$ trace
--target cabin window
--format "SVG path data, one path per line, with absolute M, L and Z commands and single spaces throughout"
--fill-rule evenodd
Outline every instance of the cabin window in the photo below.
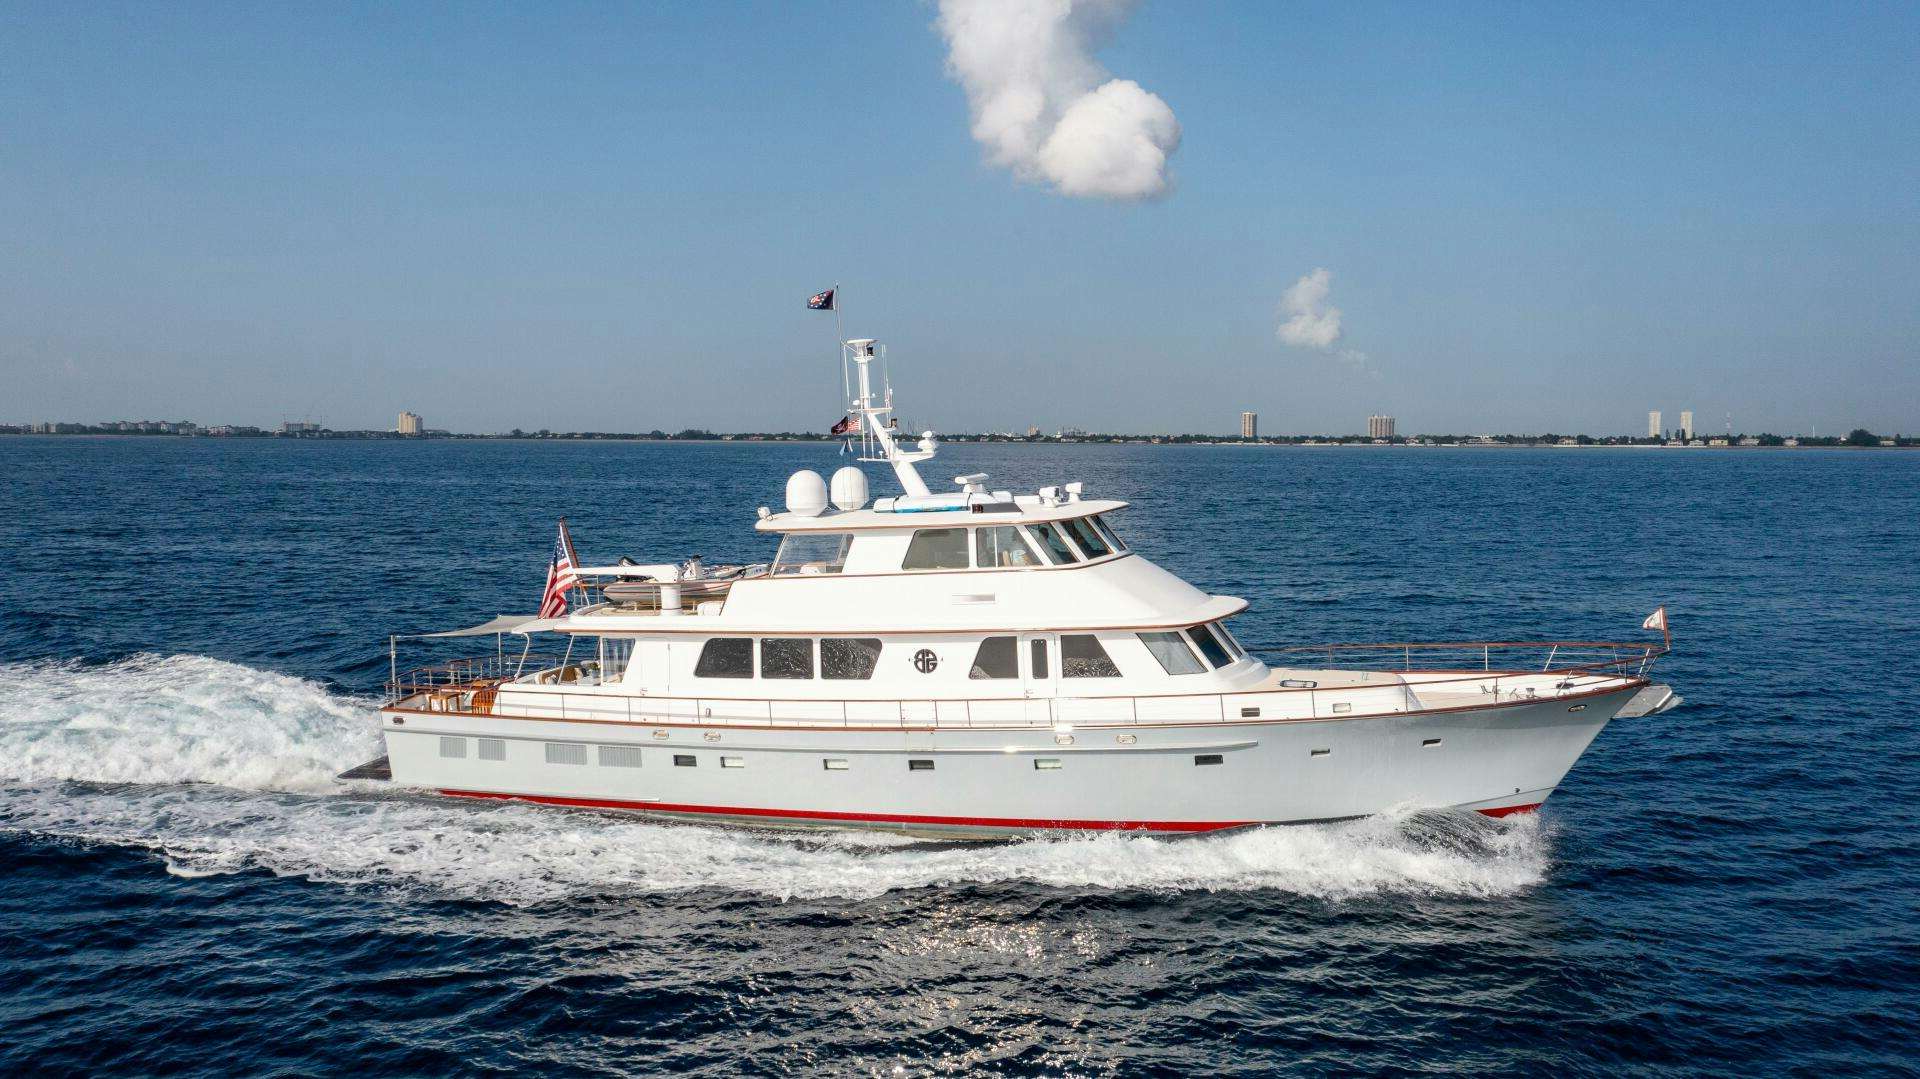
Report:
M 1048 648 L 1046 640 L 1034 640 L 1030 642 L 1031 657 L 1031 678 L 1035 680 L 1045 680 L 1049 678 Z
M 814 675 L 813 640 L 806 638 L 762 638 L 760 642 L 760 676 L 769 679 L 811 679 Z
M 1187 629 L 1187 634 L 1211 666 L 1217 668 L 1225 666 L 1234 661 L 1205 624 Z
M 1014 679 L 1018 677 L 1016 637 L 1010 636 L 995 636 L 986 638 L 981 642 L 970 672 L 970 678 L 978 680 L 991 679 Z
M 1077 562 L 1081 559 L 1068 543 L 1058 528 L 1049 523 L 1038 523 L 1028 527 L 1029 534 L 1037 540 L 1042 550 L 1053 564 L 1057 565 Z
M 909 759 L 908 764 L 910 771 L 929 771 L 934 770 L 934 761 L 930 759 Z
M 696 756 L 689 754 L 675 754 L 673 757 L 673 763 L 675 767 L 696 767 Z
M 1208 624 L 1229 653 L 1236 660 L 1245 656 L 1245 651 L 1222 621 Z
M 1013 526 L 981 527 L 975 531 L 975 564 L 981 568 L 1010 568 L 1036 566 L 1042 564 L 1023 538 L 1019 529 Z
M 545 743 L 545 762 L 552 764 L 577 765 L 585 765 L 587 761 L 586 746 L 582 744 L 566 743 Z
M 772 570 L 773 575 L 804 575 L 841 573 L 852 537 L 851 533 L 794 532 L 786 534 L 776 555 Z
M 1120 673 L 1096 637 L 1089 634 L 1061 635 L 1062 675 L 1069 678 L 1119 677 Z
M 598 764 L 603 767 L 612 767 L 635 768 L 641 767 L 641 750 L 634 746 L 617 746 L 599 745 L 597 749 Z
M 713 638 L 706 642 L 697 661 L 694 673 L 696 677 L 711 678 L 751 678 L 753 671 L 753 638 Z
M 1093 529 L 1084 517 L 1062 521 L 1063 528 L 1069 532 L 1082 551 L 1090 558 L 1102 557 L 1112 553 L 1110 549 L 1098 533 Z
M 1188 647 L 1182 635 L 1176 632 L 1144 632 L 1137 635 L 1168 675 L 1181 675 L 1202 673 L 1207 669 Z
M 967 545 L 967 530 L 963 528 L 919 529 L 914 533 L 902 563 L 902 570 L 959 569 L 969 568 Z
M 882 646 L 879 638 L 827 638 L 820 641 L 820 658 L 821 676 L 826 679 L 849 680 L 864 680 L 872 678 Z
M 1128 549 L 1126 545 L 1117 535 L 1109 523 L 1105 521 L 1104 516 L 1097 515 L 1088 519 L 1115 552 L 1122 552 Z

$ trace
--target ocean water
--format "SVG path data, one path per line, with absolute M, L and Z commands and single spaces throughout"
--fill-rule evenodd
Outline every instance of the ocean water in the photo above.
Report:
M 583 556 L 763 560 L 772 548 L 750 525 L 795 467 L 836 468 L 833 447 L 723 444 L 344 443 L 14 438 L 0 440 L 0 1064 L 5 1073 L 1149 1075 L 1307 1073 L 1916 1073 L 1920 1063 L 1920 453 L 948 446 L 929 476 L 984 471 L 1018 489 L 1075 479 L 1135 504 L 1116 521 L 1135 548 L 1205 587 L 1254 601 L 1235 629 L 1252 645 L 1375 640 L 1636 638 L 1643 615 L 1667 602 L 1677 647 L 1660 671 L 1688 700 L 1680 711 L 1610 726 L 1541 814 L 1502 820 L 1434 812 L 1178 841 L 1108 835 L 985 844 L 932 844 L 859 834 L 797 836 L 645 822 L 631 817 L 342 792 L 330 776 L 379 752 L 372 700 L 386 669 L 384 634 L 451 627 L 534 605 L 556 516 L 568 516 Z

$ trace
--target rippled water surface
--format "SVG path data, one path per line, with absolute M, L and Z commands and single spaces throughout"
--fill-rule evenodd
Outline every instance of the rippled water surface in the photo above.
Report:
M 1254 601 L 1235 627 L 1248 642 L 1632 637 L 1655 604 L 1670 604 L 1678 649 L 1661 671 L 1688 699 L 1679 712 L 1610 726 L 1540 815 L 1504 820 L 1434 813 L 1176 841 L 1107 835 L 994 844 L 932 844 L 855 833 L 800 837 L 548 810 L 341 792 L 330 776 L 379 752 L 371 699 L 385 673 L 384 634 L 455 626 L 533 606 L 555 517 L 567 515 L 586 558 L 764 560 L 772 548 L 749 527 L 795 467 L 836 468 L 831 447 L 720 444 L 315 443 L 7 438 L 0 450 L 0 1065 L 5 1071 L 475 1073 L 1248 1074 L 1274 1072 L 1915 1071 L 1920 977 L 1920 453 L 948 446 L 930 476 L 982 471 L 1020 489 L 1073 479 L 1135 503 L 1118 520 L 1134 547 L 1206 588 Z

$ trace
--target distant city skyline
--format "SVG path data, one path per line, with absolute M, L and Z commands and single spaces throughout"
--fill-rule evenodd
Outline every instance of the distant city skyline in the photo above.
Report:
M 13 423 L 145 413 L 390 431 L 401 402 L 443 429 L 821 429 L 845 413 L 835 333 L 886 340 L 901 407 L 936 430 L 1232 431 L 1231 400 L 1273 430 L 1342 430 L 1372 410 L 1414 417 L 1428 430 L 1635 432 L 1650 397 L 1753 431 L 1920 430 L 1919 144 L 1904 127 L 1920 110 L 1920 9 L 1908 4 L 1794 16 L 1720 2 L 1651 10 L 1592 5 L 1477 13 L 1365 4 L 1297 11 L 1258 4 L 1189 5 L 1147 0 L 1101 34 L 1063 33 L 1061 49 L 998 66 L 940 6 L 876 0 L 832 7 L 356 8 L 34 5 L 13 9 L 0 44 L 0 128 L 7 132 L 0 221 L 0 370 Z M 1077 108 L 1087 71 L 1123 83 L 1111 110 Z M 1035 92 L 1035 127 L 992 110 Z M 838 283 L 835 313 L 806 310 L 807 297 Z

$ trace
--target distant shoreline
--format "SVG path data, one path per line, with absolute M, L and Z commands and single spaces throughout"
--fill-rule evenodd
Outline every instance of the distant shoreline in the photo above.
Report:
M 1672 451 L 1845 449 L 1850 450 L 1920 450 L 1920 439 L 1902 438 L 1891 445 L 1862 445 L 1827 439 L 1795 445 L 1773 444 L 1751 445 L 1727 444 L 1687 445 L 1602 441 L 1568 444 L 1555 441 L 1525 440 L 1526 436 L 1504 436 L 1492 442 L 1450 441 L 1400 441 L 1381 443 L 1353 437 L 1345 441 L 1294 439 L 1247 441 L 1199 436 L 1092 436 L 1083 438 L 982 436 L 966 434 L 940 437 L 944 445 L 1051 446 L 1152 446 L 1179 448 L 1424 450 L 1429 449 L 1518 450 L 1668 450 Z M 349 433 L 224 435 L 102 431 L 50 432 L 0 431 L 0 438 L 204 441 L 460 443 L 467 442 L 586 443 L 600 442 L 723 445 L 829 445 L 842 440 L 833 437 L 790 434 L 693 437 L 580 433 L 558 434 L 446 434 L 427 436 Z

